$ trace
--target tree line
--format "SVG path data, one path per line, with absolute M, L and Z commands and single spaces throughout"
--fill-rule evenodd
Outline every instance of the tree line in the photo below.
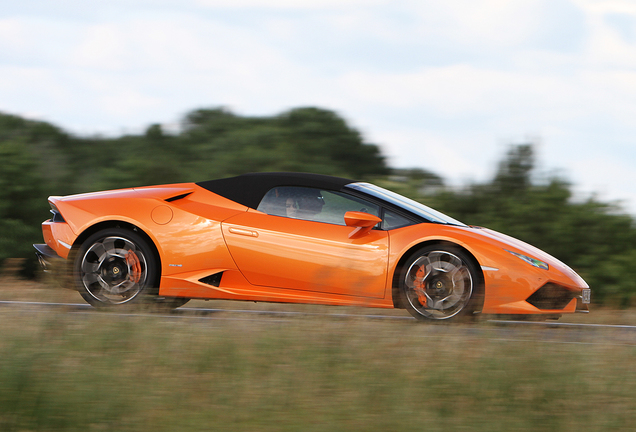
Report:
M 33 275 L 36 268 L 31 244 L 42 242 L 40 223 L 48 217 L 47 196 L 156 184 L 198 181 L 261 171 L 300 171 L 333 175 L 374 182 L 422 202 L 468 224 L 488 227 L 528 242 L 564 261 L 582 275 L 593 289 L 593 303 L 627 307 L 636 300 L 636 268 L 631 264 L 636 258 L 636 229 L 633 218 L 611 203 L 604 203 L 592 197 L 583 201 L 574 201 L 568 180 L 557 177 L 535 179 L 535 156 L 532 144 L 512 145 L 489 181 L 470 184 L 460 189 L 448 187 L 440 176 L 424 168 L 392 169 L 378 146 L 364 141 L 362 135 L 333 111 L 313 107 L 293 109 L 275 116 L 263 117 L 239 116 L 223 108 L 194 110 L 185 116 L 178 133 L 166 133 L 159 124 L 152 125 L 142 134 L 113 138 L 72 136 L 54 125 L 0 113 L 0 262 L 9 257 L 27 257 L 24 275 Z

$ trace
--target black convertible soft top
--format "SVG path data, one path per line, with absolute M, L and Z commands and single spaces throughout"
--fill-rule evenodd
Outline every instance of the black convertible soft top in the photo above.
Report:
M 274 187 L 283 186 L 293 186 L 317 188 L 327 190 L 339 191 L 346 185 L 355 182 L 354 180 L 324 175 L 305 173 L 283 172 L 265 172 L 263 173 L 251 173 L 229 178 L 198 182 L 197 185 L 226 198 L 251 208 L 256 209 L 264 195 Z

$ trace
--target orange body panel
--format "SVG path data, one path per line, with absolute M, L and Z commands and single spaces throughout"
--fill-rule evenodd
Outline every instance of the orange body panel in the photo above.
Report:
M 576 307 L 576 299 L 559 311 L 540 310 L 525 300 L 549 281 L 576 292 L 588 286 L 577 274 L 554 258 L 531 246 L 501 234 L 483 228 L 424 223 L 391 230 L 369 229 L 380 219 L 364 213 L 348 212 L 348 225 L 338 225 L 265 214 L 215 194 L 193 183 L 184 183 L 71 196 L 49 198 L 67 222 L 43 222 L 44 241 L 63 258 L 68 258 L 71 248 L 78 248 L 86 233 L 103 223 L 127 223 L 146 234 L 156 248 L 161 262 L 160 296 L 243 300 L 393 307 L 392 287 L 401 261 L 421 246 L 435 242 L 453 243 L 473 256 L 484 282 L 483 313 L 503 314 L 572 313 Z M 534 267 L 507 251 L 528 255 L 549 264 L 549 270 Z M 205 283 L 202 279 L 221 273 L 219 284 Z
M 386 285 L 388 246 L 388 236 L 386 231 L 373 230 L 362 237 L 349 238 L 355 227 L 344 226 L 271 216 L 254 210 L 231 217 L 223 223 L 223 233 L 229 250 L 242 274 L 253 285 L 365 297 L 384 298 Z
M 42 224 L 43 232 L 43 236 L 46 244 L 54 250 L 61 257 L 66 259 L 70 253 L 73 243 L 77 237 L 70 228 L 68 224 L 56 223 L 50 221 L 46 221 Z
M 225 272 L 219 288 L 202 284 L 193 280 L 185 284 L 180 280 L 176 280 L 168 286 L 162 286 L 160 294 L 164 296 L 169 296 L 204 299 L 245 300 L 263 302 L 298 303 L 304 303 L 330 305 L 357 306 L 388 308 L 394 308 L 392 299 L 377 299 L 307 291 L 256 286 L 249 284 L 238 270 Z

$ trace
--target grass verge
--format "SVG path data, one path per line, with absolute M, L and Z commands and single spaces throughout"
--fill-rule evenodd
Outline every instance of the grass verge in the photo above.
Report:
M 485 324 L 434 326 L 411 322 L 375 320 L 362 318 L 294 317 L 289 318 L 236 316 L 231 319 L 180 319 L 157 316 L 123 316 L 107 313 L 70 313 L 0 309 L 0 431 L 207 431 L 211 430 L 280 431 L 358 431 L 414 430 L 441 431 L 526 431 L 634 430 L 636 426 L 636 390 L 635 347 L 621 339 L 596 334 L 592 339 L 566 330 L 549 329 L 501 328 Z

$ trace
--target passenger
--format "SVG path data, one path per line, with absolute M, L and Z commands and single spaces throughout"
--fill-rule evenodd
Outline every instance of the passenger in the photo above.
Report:
M 268 192 L 257 209 L 271 215 L 284 216 L 291 218 L 310 220 L 314 220 L 314 216 L 321 213 L 324 202 L 323 198 L 319 190 L 304 189 L 298 188 L 275 188 Z
M 286 197 L 282 196 L 277 189 L 273 189 L 268 192 L 257 209 L 258 210 L 271 215 L 282 216 L 286 216 Z
M 288 197 L 286 201 L 286 203 L 285 208 L 287 217 L 296 218 L 298 217 L 299 210 L 297 201 L 292 197 Z

